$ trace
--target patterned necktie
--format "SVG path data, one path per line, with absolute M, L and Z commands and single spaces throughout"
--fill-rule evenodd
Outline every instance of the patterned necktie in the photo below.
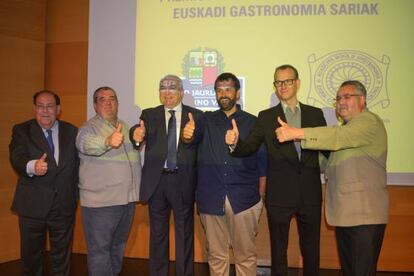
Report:
M 51 151 L 53 157 L 54 155 L 54 151 L 55 149 L 52 136 L 52 131 L 53 130 L 50 129 L 46 130 L 46 131 L 48 135 L 47 134 L 47 139 L 50 151 Z
M 177 159 L 176 138 L 176 121 L 175 112 L 176 111 L 172 110 L 167 111 L 169 112 L 171 116 L 168 122 L 168 129 L 167 140 L 168 144 L 167 163 L 167 168 L 172 170 L 176 169 L 177 165 Z

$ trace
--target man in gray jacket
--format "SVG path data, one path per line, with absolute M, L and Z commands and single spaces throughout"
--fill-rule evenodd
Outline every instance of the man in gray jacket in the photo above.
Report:
M 100 87 L 94 93 L 93 98 L 96 115 L 88 121 L 80 128 L 76 141 L 76 145 L 80 153 L 80 169 L 79 178 L 80 202 L 82 213 L 82 218 L 88 253 L 88 267 L 89 275 L 117 275 L 121 272 L 123 255 L 134 215 L 135 203 L 138 199 L 141 174 L 141 165 L 139 152 L 135 150 L 128 139 L 123 138 L 128 135 L 129 127 L 117 117 L 118 103 L 116 92 L 111 87 Z

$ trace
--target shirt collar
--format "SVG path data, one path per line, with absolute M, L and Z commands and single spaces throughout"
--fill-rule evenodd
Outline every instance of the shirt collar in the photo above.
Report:
M 174 110 L 176 112 L 181 112 L 182 110 L 182 103 L 179 103 L 178 105 L 173 108 L 168 108 L 164 106 L 165 113 L 166 112 L 168 112 L 170 110 Z
M 52 130 L 52 132 L 58 131 L 58 127 L 59 123 L 58 125 L 58 120 L 56 120 L 50 129 Z M 47 133 L 47 129 L 44 129 L 42 126 L 42 129 L 45 134 Z
M 237 116 L 238 116 L 239 112 L 240 114 L 242 110 L 241 111 L 241 106 L 238 104 L 236 104 L 236 111 L 228 117 L 231 118 Z M 222 114 L 227 117 L 227 114 L 226 116 L 225 112 L 220 109 L 219 110 L 221 113 Z
M 96 113 L 95 116 L 104 124 L 114 127 L 111 123 L 100 115 Z M 121 121 L 117 116 L 117 122 L 120 123 Z
M 282 107 L 285 114 L 286 114 L 286 113 L 288 106 L 288 105 L 281 101 Z M 300 111 L 301 111 L 299 102 L 298 100 L 296 106 L 299 112 Z

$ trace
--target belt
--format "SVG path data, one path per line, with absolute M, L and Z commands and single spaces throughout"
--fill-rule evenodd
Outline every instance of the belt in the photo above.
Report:
M 163 174 L 176 174 L 178 173 L 178 169 L 173 169 L 163 168 L 162 173 Z

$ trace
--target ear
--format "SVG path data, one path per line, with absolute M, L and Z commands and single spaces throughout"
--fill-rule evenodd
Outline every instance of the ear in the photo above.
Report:
M 297 90 L 299 90 L 300 89 L 301 81 L 302 80 L 298 79 L 296 81 Z
M 59 116 L 61 112 L 61 105 L 57 105 L 57 116 Z
M 240 89 L 236 91 L 236 100 L 238 101 L 240 98 Z
M 364 96 L 362 96 L 360 97 L 361 101 L 360 99 L 361 103 L 361 108 L 364 109 L 365 108 L 367 104 L 366 103 L 366 97 Z

